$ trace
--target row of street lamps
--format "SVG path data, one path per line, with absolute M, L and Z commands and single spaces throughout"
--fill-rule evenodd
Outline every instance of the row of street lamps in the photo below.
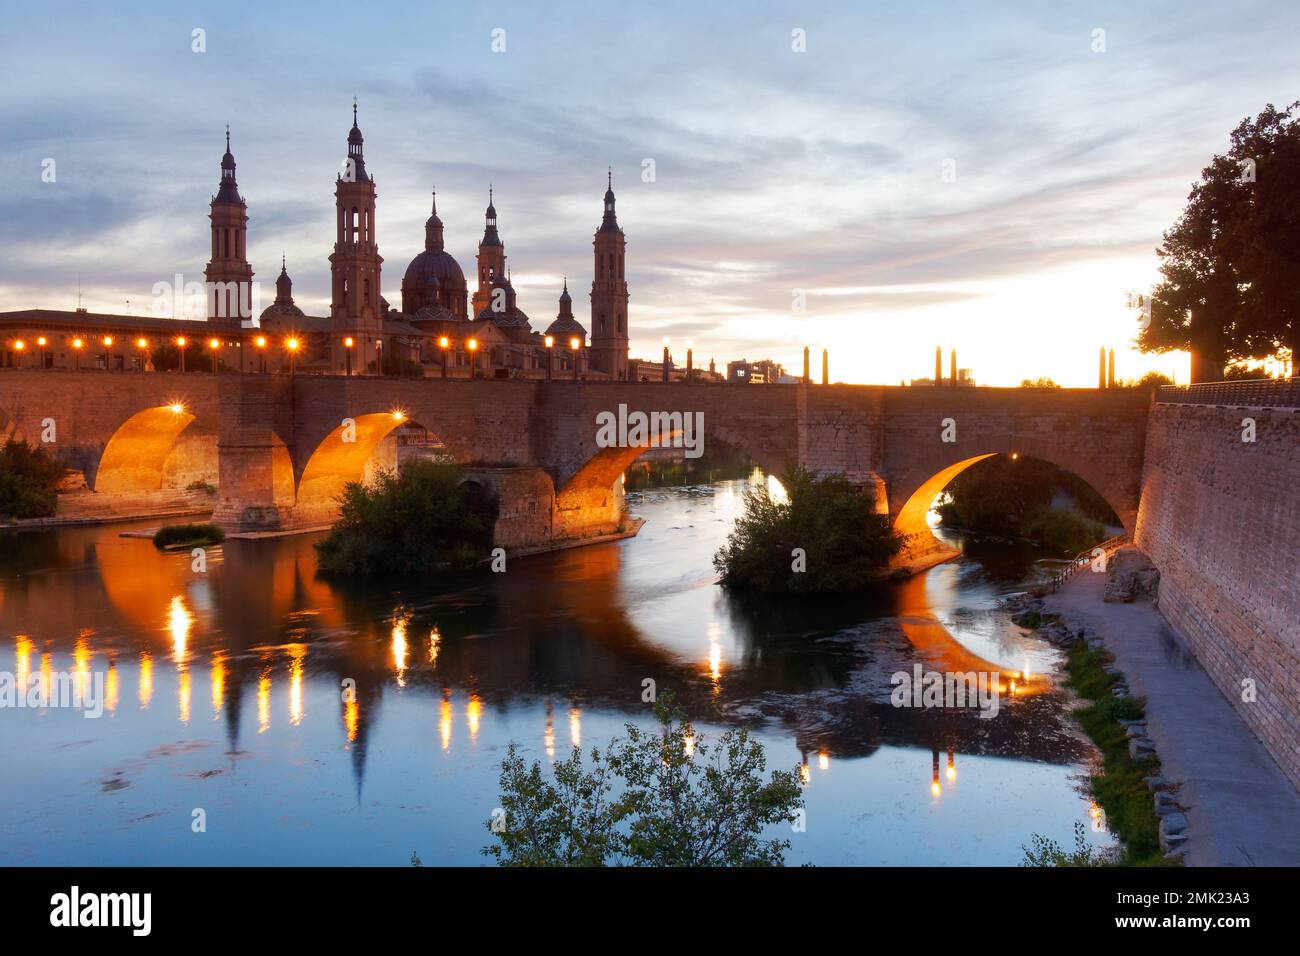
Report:
M 296 374 L 296 357 L 302 346 L 301 339 L 291 335 L 284 340 L 284 349 L 290 355 L 290 375 Z M 262 373 L 266 372 L 265 351 L 270 343 L 266 335 L 258 335 L 252 340 L 259 353 L 259 368 Z M 437 339 L 442 355 L 442 376 L 448 378 L 448 360 L 452 341 L 447 335 Z M 184 372 L 189 341 L 186 336 L 176 336 L 172 341 L 177 348 L 179 356 L 179 371 Z M 74 356 L 74 367 L 79 371 L 82 351 L 86 348 L 89 340 L 75 335 L 70 343 Z M 544 340 L 547 351 L 547 379 L 553 378 L 555 336 L 546 335 Z M 206 342 L 212 356 L 212 372 L 217 373 L 222 340 L 213 336 Z M 576 336 L 569 339 L 568 345 L 574 353 L 574 380 L 578 380 L 579 364 L 578 356 L 584 341 Z M 356 344 L 354 337 L 346 336 L 343 341 L 346 351 L 346 369 L 348 377 L 353 374 L 352 351 Z M 475 361 L 480 342 L 475 338 L 469 338 L 463 343 L 471 356 L 470 366 L 471 378 L 476 370 Z M 48 340 L 43 334 L 34 340 L 39 349 L 40 367 L 45 368 Z M 13 350 L 18 354 L 18 368 L 27 349 L 26 340 L 18 339 L 13 342 Z M 376 342 L 377 360 L 376 364 L 379 374 L 383 374 L 382 339 Z M 144 336 L 135 340 L 136 347 L 143 353 L 150 349 L 150 340 Z M 98 339 L 106 350 L 113 347 L 115 340 L 112 335 L 104 335 Z M 145 365 L 142 357 L 139 370 L 144 373 Z M 107 351 L 104 362 L 107 366 Z

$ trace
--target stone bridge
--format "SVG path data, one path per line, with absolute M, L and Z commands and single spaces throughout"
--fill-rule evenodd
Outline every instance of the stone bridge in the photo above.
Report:
M 367 378 L 267 375 L 144 374 L 28 369 L 0 373 L 0 430 L 50 447 L 85 476 L 96 495 L 147 499 L 201 480 L 218 487 L 214 520 L 233 531 L 288 530 L 326 525 L 337 517 L 337 497 L 347 482 L 365 479 L 399 426 L 421 425 L 444 443 L 443 453 L 466 466 L 468 477 L 492 486 L 502 506 L 497 543 L 518 546 L 607 534 L 622 523 L 621 474 L 648 446 L 600 447 L 596 419 L 601 412 L 702 413 L 703 439 L 744 451 L 766 471 L 777 474 L 796 464 L 818 472 L 843 471 L 873 495 L 879 511 L 893 513 L 901 530 L 917 535 L 914 552 L 936 548 L 924 516 L 937 493 L 961 471 L 989 455 L 1012 453 L 1041 458 L 1076 473 L 1108 500 L 1128 532 L 1135 530 L 1150 398 L 1141 391 L 786 385 L 765 386 Z

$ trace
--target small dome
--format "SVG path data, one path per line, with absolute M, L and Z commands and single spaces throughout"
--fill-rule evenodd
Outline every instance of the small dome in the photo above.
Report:
M 517 305 L 516 292 L 507 276 L 498 276 L 491 285 L 493 290 L 488 306 L 481 310 L 476 317 L 476 321 L 489 321 L 503 328 L 521 328 L 525 330 L 531 329 L 530 319 Z M 497 294 L 498 289 L 504 293 L 504 310 L 493 309 L 492 304 L 501 301 L 501 297 Z
M 438 321 L 456 321 L 454 314 L 444 306 L 433 304 L 421 306 L 412 317 L 413 321 L 425 322 Z
M 260 318 L 260 323 L 272 322 L 276 320 L 297 319 L 304 317 L 305 313 L 298 306 L 291 304 L 282 304 L 274 303 L 262 311 Z
M 546 334 L 556 336 L 576 334 L 585 338 L 587 329 L 571 315 L 560 315 L 546 328 Z

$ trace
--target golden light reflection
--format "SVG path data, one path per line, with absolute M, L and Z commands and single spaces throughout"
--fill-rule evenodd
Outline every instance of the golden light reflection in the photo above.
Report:
M 431 629 L 429 640 L 428 662 L 432 666 L 436 665 L 441 640 L 441 636 L 436 626 Z
M 818 753 L 818 759 L 819 769 L 824 771 L 829 768 L 829 755 L 824 749 Z
M 187 648 L 190 631 L 194 620 L 193 616 L 186 606 L 183 597 L 179 594 L 172 597 L 169 607 L 168 618 L 168 626 L 171 633 L 173 644 L 173 659 L 178 664 L 183 664 L 187 659 Z
M 148 709 L 153 693 L 153 662 L 151 654 L 146 651 L 141 653 L 139 669 L 138 696 L 141 709 Z
M 481 701 L 477 694 L 471 694 L 470 698 L 467 705 L 467 722 L 472 743 L 475 740 L 478 734 L 480 724 L 482 707 Z
M 405 687 L 405 674 L 408 657 L 407 626 L 410 618 L 410 614 L 399 614 L 395 612 L 391 632 L 391 646 L 393 662 L 399 687 Z
M 1105 811 L 1096 801 L 1091 801 L 1089 808 L 1089 814 L 1093 832 L 1106 832 L 1107 828 L 1106 822 Z
M 120 694 L 120 676 L 115 663 L 111 661 L 106 675 L 105 694 L 105 707 L 111 713 L 115 713 L 118 706 Z
M 573 747 L 581 747 L 581 713 L 579 708 L 575 706 L 571 708 L 569 715 L 569 725 L 571 741 Z
M 257 694 L 258 725 L 258 733 L 264 733 L 269 729 L 271 720 L 270 696 L 272 683 L 271 678 L 271 669 L 268 665 L 262 670 L 259 679 Z
M 31 640 L 27 636 L 19 635 L 16 639 L 16 669 L 17 689 L 19 693 L 26 694 L 28 689 L 30 677 L 30 660 L 33 647 Z
M 722 672 L 722 666 L 721 645 L 716 642 L 712 642 L 710 646 L 708 663 L 711 679 L 716 686 L 720 681 Z
M 219 655 L 214 655 L 210 668 L 211 699 L 213 712 L 213 719 L 219 719 L 222 709 L 224 697 L 225 673 L 225 666 L 224 659 Z
M 439 729 L 441 746 L 444 751 L 448 750 L 451 742 L 453 711 L 453 706 L 449 697 L 444 693 L 440 706 Z
M 947 757 L 946 774 L 948 781 L 955 781 L 956 777 L 955 762 L 954 753 L 950 750 Z
M 694 755 L 695 747 L 695 737 L 693 734 L 685 736 L 684 743 L 685 754 L 689 757 Z
M 811 778 L 811 771 L 806 759 L 803 759 L 800 765 L 799 772 L 800 780 L 803 785 L 809 785 Z
M 91 652 L 89 646 L 88 637 L 91 632 L 87 630 L 82 630 L 75 641 L 73 650 L 74 664 L 73 672 L 74 680 L 74 693 L 78 695 L 81 700 L 85 700 L 89 685 Z
M 349 743 L 356 742 L 359 726 L 359 705 L 354 694 L 345 701 L 344 720 L 347 739 Z
M 289 646 L 290 662 L 290 684 L 289 707 L 290 722 L 291 726 L 297 726 L 301 723 L 304 714 L 303 701 L 303 686 L 304 660 L 307 650 L 306 646 L 301 644 L 293 644 Z

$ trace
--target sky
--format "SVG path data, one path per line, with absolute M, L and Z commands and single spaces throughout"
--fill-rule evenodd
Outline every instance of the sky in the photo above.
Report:
M 893 384 L 932 374 L 935 345 L 952 350 L 981 384 L 1011 385 L 1044 375 L 1070 387 L 1096 384 L 1098 347 L 1114 347 L 1120 379 L 1157 369 L 1187 382 L 1187 355 L 1142 356 L 1131 347 L 1138 320 L 1124 300 L 1158 281 L 1156 248 L 1201 170 L 1242 118 L 1300 99 L 1300 3 L 1278 2 L 1026 3 L 539 3 L 15 4 L 7 2 L 0 44 L 0 310 L 74 307 L 79 289 L 87 309 L 149 315 L 155 282 L 200 278 L 209 250 L 207 215 L 229 122 L 241 193 L 249 204 L 249 255 L 267 303 L 284 253 L 298 304 L 310 314 L 328 314 L 328 258 L 334 238 L 333 189 L 357 97 L 368 169 L 378 182 L 377 230 L 386 299 L 399 308 L 401 274 L 420 250 L 434 186 L 448 247 L 471 280 L 490 182 L 519 304 L 541 330 L 553 319 L 566 274 L 578 319 L 588 326 L 593 239 L 608 169 L 611 165 L 627 247 L 632 355 L 658 359 L 666 336 L 679 364 L 689 339 L 697 361 L 774 358 L 796 371 L 804 345 L 829 350 L 832 381 Z

